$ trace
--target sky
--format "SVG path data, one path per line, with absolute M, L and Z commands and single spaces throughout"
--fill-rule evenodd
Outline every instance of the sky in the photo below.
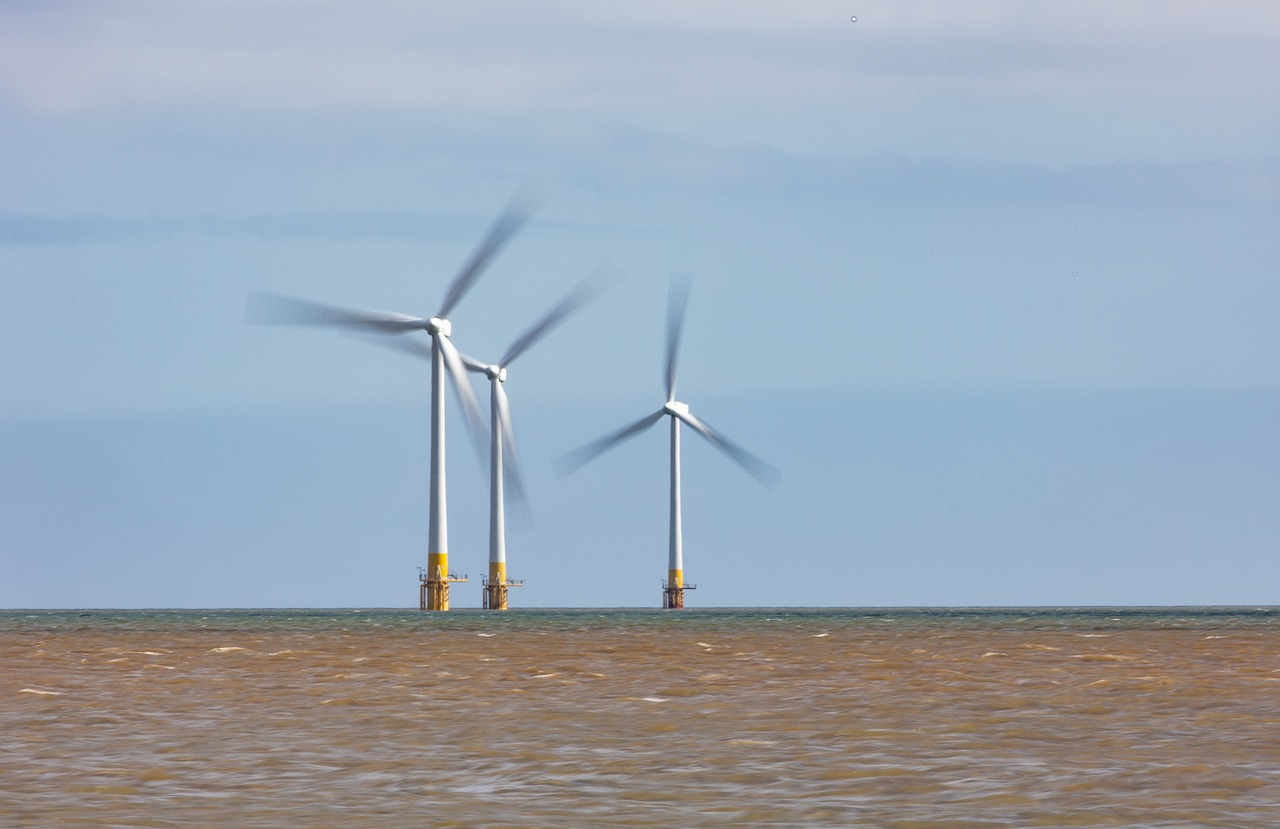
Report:
M 584 276 L 608 262 L 624 279 L 516 361 L 508 380 L 533 524 L 507 539 L 513 607 L 660 606 L 667 551 L 667 434 L 656 427 L 561 480 L 556 458 L 661 406 L 667 286 L 673 273 L 693 275 L 677 388 L 694 413 L 782 471 L 770 490 L 691 434 L 684 439 L 684 547 L 689 606 L 1276 605 L 1280 566 L 1280 12 L 1270 0 L 1085 2 L 618 2 L 118 2 L 0 0 L 0 608 L 415 607 L 427 540 L 429 364 L 330 330 L 245 325 L 246 298 L 255 290 L 427 317 L 513 193 L 535 186 L 546 201 L 450 315 L 460 350 L 490 361 Z M 449 563 L 472 580 L 453 588 L 454 607 L 479 607 L 487 550 L 487 484 L 452 406 L 448 416 Z

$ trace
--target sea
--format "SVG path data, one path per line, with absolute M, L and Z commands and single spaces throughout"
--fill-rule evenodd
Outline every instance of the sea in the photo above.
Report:
M 892 829 L 976 829 L 980 827 L 1280 827 L 1280 608 L 1223 608 L 769 609 L 602 609 L 420 612 L 398 610 L 0 611 L 0 827 L 342 827 L 888 827 Z

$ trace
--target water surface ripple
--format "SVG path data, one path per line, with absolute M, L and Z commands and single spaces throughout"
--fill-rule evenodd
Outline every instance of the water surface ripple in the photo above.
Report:
M 1280 825 L 1280 612 L 1273 608 L 1074 609 L 964 610 L 594 610 L 421 613 L 394 611 L 0 611 L 0 825 L 7 827 L 476 827 L 815 826 L 962 829 L 982 827 L 1258 827 Z

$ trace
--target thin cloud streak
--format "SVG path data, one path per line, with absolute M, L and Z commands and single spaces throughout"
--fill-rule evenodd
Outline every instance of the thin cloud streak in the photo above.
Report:
M 616 189 L 636 188 L 655 179 L 680 182 L 682 188 L 709 188 L 747 198 L 834 199 L 847 206 L 860 203 L 945 204 L 952 201 L 1137 207 L 1176 203 L 1185 207 L 1280 208 L 1280 159 L 1252 162 L 1141 163 L 1054 168 L 1025 164 L 976 160 L 910 159 L 892 153 L 860 158 L 801 157 L 770 150 L 721 150 L 657 141 L 620 168 L 598 159 L 589 165 L 591 178 Z M 404 210 L 344 209 L 284 213 L 148 219 L 101 215 L 58 217 L 0 210 L 0 245 L 65 245 L 135 237 L 161 237 L 181 233 L 223 237 L 240 235 L 274 239 L 384 240 L 408 241 L 459 240 L 474 232 L 483 217 Z M 583 176 L 582 169 L 564 174 Z M 625 232 L 643 229 L 613 228 Z
M 0 13 L 0 97 L 28 111 L 54 116 L 214 106 L 242 112 L 355 110 L 421 112 L 450 117 L 547 112 L 626 123 L 655 118 L 682 120 L 705 132 L 712 119 L 731 119 L 748 138 L 775 135 L 752 126 L 771 117 L 814 120 L 818 114 L 840 125 L 823 138 L 827 145 L 854 134 L 874 114 L 891 115 L 904 97 L 930 100 L 945 124 L 950 109 L 1024 108 L 1030 118 L 1051 99 L 1066 123 L 1094 99 L 1176 110 L 1201 101 L 1240 101 L 1241 78 L 1249 78 L 1248 96 L 1280 95 L 1280 21 L 1268 4 L 1238 2 L 1209 16 L 1192 3 L 1074 4 L 1069 7 L 1023 9 L 1006 3 L 948 4 L 906 1 L 871 11 L 854 24 L 825 4 L 790 5 L 715 3 L 695 8 L 630 4 L 602 9 L 569 3 L 523 8 L 382 3 L 376 9 L 287 3 L 82 6 Z M 833 99 L 849 109 L 831 112 Z

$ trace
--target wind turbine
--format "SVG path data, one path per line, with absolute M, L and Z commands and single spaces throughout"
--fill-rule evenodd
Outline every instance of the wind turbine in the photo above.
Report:
M 436 314 L 427 319 L 393 312 L 340 308 L 278 295 L 251 294 L 246 313 L 246 322 L 340 326 L 361 333 L 380 335 L 426 331 L 431 337 L 431 430 L 428 558 L 426 571 L 420 575 L 420 609 L 442 611 L 450 609 L 450 583 L 465 581 L 449 571 L 448 558 L 445 457 L 445 376 L 450 376 L 477 447 L 483 440 L 482 418 L 460 354 L 451 341 L 452 327 L 448 317 L 500 250 L 531 216 L 535 205 L 527 193 L 518 194 L 499 217 L 474 253 L 453 279 Z M 420 354 L 427 347 L 422 343 L 400 338 L 387 342 Z
M 487 365 L 462 354 L 462 360 L 469 370 L 484 374 L 490 383 L 490 502 L 489 569 L 484 584 L 484 609 L 508 610 L 508 589 L 523 583 L 508 581 L 506 566 L 506 531 L 504 477 L 510 485 L 513 499 L 523 501 L 523 484 L 519 469 L 508 398 L 504 388 L 509 365 L 570 316 L 620 278 L 615 269 L 605 267 L 586 279 L 513 341 L 498 363 Z
M 650 428 L 664 417 L 670 417 L 670 513 L 668 574 L 664 584 L 663 609 L 684 608 L 684 590 L 697 588 L 684 582 L 682 541 L 680 427 L 682 423 L 704 438 L 767 487 L 772 487 L 780 475 L 776 469 L 719 433 L 694 415 L 687 404 L 676 400 L 676 372 L 684 319 L 692 280 L 688 277 L 675 276 L 671 279 L 668 307 L 665 375 L 666 401 L 662 408 L 563 457 L 560 464 L 561 475 L 566 475 L 607 451 Z

